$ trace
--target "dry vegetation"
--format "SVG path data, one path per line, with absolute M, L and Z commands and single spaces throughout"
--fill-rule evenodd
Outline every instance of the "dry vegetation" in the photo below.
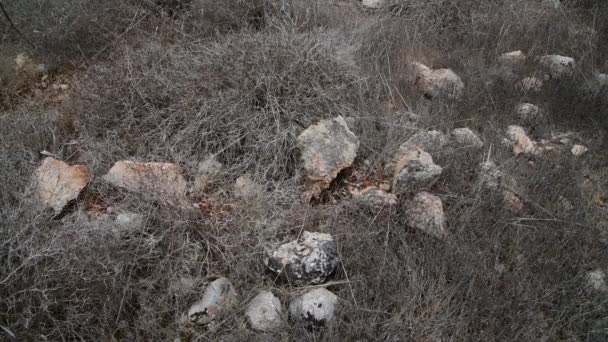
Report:
M 600 268 L 608 271 L 608 209 L 592 200 L 597 193 L 608 194 L 608 88 L 592 96 L 584 95 L 580 86 L 597 70 L 608 73 L 608 5 L 600 1 L 566 1 L 558 10 L 545 1 L 510 0 L 394 0 L 386 9 L 364 12 L 356 1 L 310 0 L 200 1 L 158 0 L 73 0 L 65 1 L 4 1 L 14 22 L 34 48 L 1 21 L 0 82 L 0 324 L 0 339 L 26 341 L 174 341 L 299 341 L 608 341 L 608 294 L 588 289 L 585 273 Z M 301 205 L 302 173 L 295 137 L 312 123 L 339 115 L 354 117 L 361 146 L 354 168 L 361 177 L 380 178 L 383 161 L 414 132 L 396 112 L 407 108 L 421 114 L 420 127 L 444 130 L 466 126 L 479 131 L 487 146 L 482 150 L 445 149 L 431 152 L 445 173 L 429 187 L 443 199 L 451 237 L 441 242 L 406 226 L 403 203 L 375 212 L 343 196 L 341 178 L 317 205 Z M 326 328 L 312 330 L 293 324 L 272 335 L 251 332 L 238 309 L 215 330 L 179 325 L 179 318 L 197 298 L 211 276 L 229 276 L 241 293 L 241 309 L 259 288 L 269 288 L 276 279 L 267 275 L 260 260 L 265 242 L 294 238 L 302 229 L 332 233 L 338 241 L 341 266 L 330 289 L 341 298 L 339 318 Z M 225 166 L 204 199 L 207 210 L 195 212 L 173 207 L 109 187 L 99 178 L 119 159 L 174 162 L 191 171 L 211 153 Z M 96 175 L 85 196 L 59 217 L 35 209 L 29 201 L 28 182 L 45 149 L 69 162 L 87 164 Z M 543 137 L 554 131 L 577 131 L 591 151 L 577 160 L 568 154 L 537 158 L 515 157 L 501 142 L 506 126 L 516 122 L 512 109 L 521 101 L 535 102 L 547 110 L 547 118 L 528 127 L 532 136 Z M 556 53 L 577 58 L 576 74 L 533 95 L 523 95 L 494 76 L 495 59 L 500 53 L 521 49 L 531 56 Z M 405 81 L 405 63 L 414 60 L 455 70 L 467 84 L 462 101 L 429 101 L 416 94 Z M 516 215 L 503 207 L 500 194 L 487 191 L 478 185 L 479 163 L 489 155 L 521 185 L 526 209 Z M 85 218 L 93 202 L 146 214 L 145 228 L 120 239 Z M 250 198 L 235 198 L 230 192 L 236 178 L 248 173 L 264 188 Z M 36 70 L 16 70 L 14 60 L 19 52 L 48 67 L 46 87 Z M 287 284 L 275 284 L 277 295 L 285 302 L 294 293 Z M 569 211 L 558 205 L 560 194 L 575 205 Z M 61 94 L 52 85 L 62 83 L 70 87 Z

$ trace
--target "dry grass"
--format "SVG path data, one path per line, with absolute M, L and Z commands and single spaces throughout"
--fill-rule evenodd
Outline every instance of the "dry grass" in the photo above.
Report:
M 600 267 L 608 271 L 607 234 L 592 203 L 587 178 L 606 169 L 607 88 L 592 96 L 582 96 L 581 87 L 595 69 L 602 71 L 606 50 L 600 39 L 608 34 L 604 8 L 582 1 L 558 11 L 537 1 L 395 1 L 390 9 L 367 14 L 350 2 L 260 1 L 196 2 L 146 1 L 107 1 L 97 3 L 115 15 L 78 16 L 90 2 L 76 1 L 70 10 L 57 7 L 31 25 L 55 32 L 42 39 L 58 55 L 59 70 L 69 70 L 70 97 L 51 108 L 33 94 L 17 96 L 11 89 L 2 93 L 10 104 L 0 116 L 0 324 L 23 341 L 55 340 L 164 341 L 179 337 L 186 341 L 604 341 L 608 336 L 608 297 L 586 287 L 585 273 Z M 345 174 L 317 206 L 301 204 L 302 172 L 295 137 L 311 123 L 338 115 L 351 116 L 362 145 L 353 169 L 359 177 L 377 178 L 396 147 L 415 132 L 395 111 L 410 108 L 422 116 L 417 126 L 445 131 L 465 125 L 479 131 L 487 146 L 481 150 L 451 147 L 429 152 L 445 172 L 427 189 L 443 198 L 451 236 L 444 242 L 429 237 L 406 225 L 404 197 L 397 206 L 378 211 L 363 207 L 343 194 Z M 329 288 L 341 298 L 338 319 L 325 329 L 307 329 L 293 322 L 277 333 L 257 334 L 249 329 L 241 311 L 259 288 L 272 288 L 285 304 L 298 291 L 268 275 L 260 261 L 266 242 L 292 240 L 302 229 L 332 233 L 338 241 L 341 266 Z M 225 165 L 204 199 L 205 210 L 177 208 L 108 187 L 99 178 L 119 159 L 176 162 L 190 175 L 210 153 Z M 29 178 L 41 159 L 40 150 L 51 151 L 67 161 L 87 164 L 97 176 L 84 195 L 57 218 L 33 208 L 26 191 Z M 553 53 L 575 56 L 579 65 L 573 77 L 550 85 L 538 95 L 523 95 L 491 75 L 496 55 L 520 48 L 532 56 Z M 546 137 L 553 131 L 577 131 L 591 152 L 577 160 L 567 153 L 535 157 L 515 157 L 501 142 L 506 126 L 518 122 L 512 110 L 521 100 L 537 103 L 547 112 L 546 120 L 529 123 L 527 128 L 536 139 Z M 210 277 L 228 275 L 240 292 L 241 304 L 215 331 L 179 324 L 180 317 L 201 294 Z M 436 67 L 452 67 L 468 84 L 462 101 L 429 101 L 415 93 L 405 81 L 404 63 L 415 58 Z M 478 183 L 480 161 L 486 160 L 490 145 L 492 159 L 515 181 L 526 204 L 523 212 L 515 214 L 504 208 L 501 193 L 484 190 Z M 144 214 L 145 226 L 119 236 L 111 233 L 111 223 L 89 219 L 86 213 L 92 203 Z M 248 172 L 263 189 L 249 198 L 236 198 L 231 189 L 235 179 Z M 77 53 L 75 35 L 95 38 L 87 48 Z M 26 30 L 25 14 L 10 6 L 16 22 Z M 574 32 L 584 23 L 593 23 L 596 34 Z M 558 205 L 561 195 L 575 205 L 569 211 Z M 95 35 L 99 27 L 113 27 L 106 35 Z M 78 69 L 65 63 L 65 57 L 77 60 Z M 53 22 L 67 23 L 62 34 Z M 599 182 L 597 192 L 606 191 L 608 184 Z M 9 33 L 4 42 L 19 42 Z M 84 32 L 72 29 L 77 21 Z

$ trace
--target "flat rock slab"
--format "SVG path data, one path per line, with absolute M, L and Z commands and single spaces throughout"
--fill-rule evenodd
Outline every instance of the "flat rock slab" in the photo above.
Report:
M 75 165 L 71 166 L 64 162 L 51 157 L 46 157 L 34 175 L 34 188 L 37 199 L 42 208 L 52 208 L 56 214 L 60 213 L 69 202 L 77 198 L 80 193 L 88 184 L 92 178 L 92 174 L 87 166 L 81 165 Z
M 150 195 L 171 202 L 184 199 L 188 189 L 188 185 L 181 173 L 181 169 L 177 165 L 170 163 L 151 162 L 147 163 L 141 163 L 130 161 L 120 161 L 115 164 L 103 178 L 107 182 L 113 185 L 127 190 L 145 195 Z
M 267 255 L 264 261 L 265 265 L 272 271 L 285 277 L 290 284 L 297 286 L 315 285 L 323 283 L 335 270 L 338 264 L 337 245 L 332 236 L 328 234 L 304 231 L 301 238 L 282 245 L 277 248 L 272 248 L 266 251 Z
M 348 127 L 346 122 L 341 115 L 335 118 L 321 121 L 317 124 L 309 127 L 299 135 L 298 141 L 302 154 L 302 158 L 309 183 L 307 190 L 308 197 L 313 197 L 317 196 L 324 190 L 328 188 L 331 183 L 336 177 L 340 171 L 351 166 L 356 157 L 359 146 L 359 140 L 355 135 Z

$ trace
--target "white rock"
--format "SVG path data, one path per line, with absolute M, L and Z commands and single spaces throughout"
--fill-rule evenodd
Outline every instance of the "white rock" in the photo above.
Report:
M 456 99 L 461 97 L 464 91 L 465 84 L 458 75 L 450 69 L 440 69 L 432 70 L 423 64 L 415 62 L 410 64 L 407 71 L 411 73 L 415 80 L 415 85 L 419 92 L 430 98 L 441 98 Z
M 427 192 L 419 192 L 409 204 L 406 210 L 407 220 L 409 225 L 439 239 L 443 239 L 447 237 L 447 222 L 444 214 L 442 202 L 440 198 Z
M 527 154 L 534 154 L 537 152 L 537 148 L 536 143 L 529 138 L 523 128 L 515 125 L 512 125 L 507 127 L 507 136 L 512 146 L 513 152 L 516 156 L 522 153 Z
M 306 196 L 311 197 L 318 196 L 323 190 L 328 188 L 339 172 L 346 168 L 351 166 L 357 154 L 359 146 L 359 139 L 351 132 L 342 116 L 337 117 L 329 120 L 322 120 L 317 124 L 311 126 L 301 133 L 298 138 L 298 142 L 302 153 L 302 158 L 309 183 Z
M 588 148 L 582 145 L 576 144 L 572 147 L 571 151 L 572 155 L 576 157 L 579 157 L 586 153 L 588 150 Z
M 270 291 L 262 291 L 250 302 L 245 312 L 245 316 L 246 316 L 252 329 L 265 332 L 275 330 L 283 325 L 283 309 L 280 300 Z
M 206 289 L 201 300 L 192 305 L 188 312 L 188 317 L 191 322 L 198 324 L 208 324 L 216 322 L 232 308 L 237 302 L 237 293 L 233 285 L 227 278 L 221 277 L 209 284 Z
M 34 191 L 41 208 L 52 208 L 56 214 L 60 213 L 69 202 L 77 198 L 81 191 L 88 185 L 92 178 L 92 174 L 86 165 L 75 165 L 71 166 L 64 162 L 51 157 L 46 157 L 35 172 L 33 178 Z
M 601 292 L 608 292 L 608 286 L 606 282 L 606 276 L 605 272 L 600 269 L 596 269 L 598 270 L 591 271 L 587 273 L 587 280 L 588 286 L 594 290 Z
M 539 58 L 540 64 L 546 68 L 552 78 L 559 78 L 568 75 L 572 74 L 576 65 L 574 58 L 557 55 L 546 55 Z
M 469 147 L 479 148 L 483 147 L 484 143 L 479 137 L 478 135 L 468 128 L 457 128 L 452 130 L 451 135 L 452 138 L 457 144 Z
M 357 200 L 364 203 L 370 207 L 379 209 L 397 204 L 397 197 L 393 194 L 391 194 L 382 189 L 375 186 L 371 186 L 360 190 L 355 190 L 351 191 L 351 195 Z
M 304 231 L 301 238 L 282 245 L 277 248 L 271 247 L 266 252 L 265 264 L 271 271 L 284 276 L 291 285 L 300 286 L 322 284 L 335 270 L 338 263 L 337 244 L 331 235 L 322 233 Z
M 422 184 L 440 175 L 442 171 L 442 167 L 434 163 L 430 154 L 419 148 L 415 148 L 405 151 L 400 150 L 393 177 L 393 190 L 398 191 L 407 190 Z
M 498 60 L 500 64 L 511 66 L 521 65 L 525 62 L 527 58 L 525 54 L 520 50 L 515 50 L 517 51 L 513 51 L 505 53 L 504 53 L 498 57 Z
M 540 79 L 536 77 L 532 76 L 531 77 L 527 77 L 523 79 L 517 83 L 517 88 L 526 93 L 534 93 L 538 92 L 543 89 L 542 88 L 544 84 L 544 82 Z
M 480 168 L 481 169 L 480 176 L 480 182 L 486 187 L 490 189 L 497 189 L 501 183 L 501 180 L 503 176 L 502 172 L 500 170 L 493 161 L 488 160 L 481 163 Z
M 141 163 L 130 161 L 120 161 L 115 164 L 103 178 L 108 183 L 127 190 L 145 195 L 153 196 L 171 203 L 175 201 L 184 199 L 188 188 L 187 183 L 181 173 L 181 169 L 177 165 L 170 163 L 161 163 L 157 162 Z
M 192 183 L 191 182 L 189 193 L 194 196 L 203 196 L 208 187 L 220 173 L 223 166 L 213 155 L 198 164 L 196 173 L 194 175 Z
M 335 318 L 338 302 L 338 297 L 334 294 L 324 288 L 320 288 L 309 291 L 300 297 L 296 298 L 290 303 L 289 310 L 290 315 L 294 320 L 307 322 L 312 324 L 321 325 L 327 324 Z
M 379 9 L 384 5 L 385 1 L 386 0 L 362 0 L 361 3 L 361 4 L 364 8 L 373 9 Z
M 522 119 L 525 120 L 531 120 L 536 119 L 540 116 L 540 111 L 539 107 L 533 104 L 529 103 L 521 103 L 517 105 L 515 110 L 517 115 Z

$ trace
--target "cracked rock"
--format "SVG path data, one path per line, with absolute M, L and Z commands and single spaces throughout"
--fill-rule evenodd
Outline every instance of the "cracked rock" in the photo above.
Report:
M 272 271 L 285 277 L 290 284 L 297 286 L 314 285 L 323 283 L 336 269 L 338 262 L 337 246 L 335 241 L 331 235 L 322 233 L 304 231 L 301 238 L 282 245 L 277 248 L 267 251 L 267 255 L 264 261 L 265 265 Z

